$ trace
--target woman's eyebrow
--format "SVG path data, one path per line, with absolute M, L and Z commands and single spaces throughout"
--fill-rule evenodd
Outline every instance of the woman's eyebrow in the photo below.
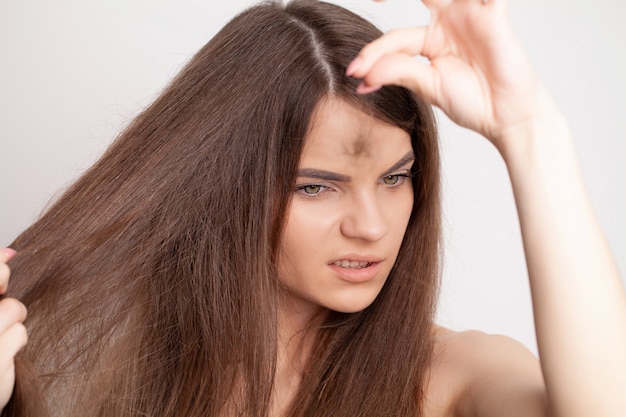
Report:
M 329 171 L 322 170 L 316 169 L 302 169 L 298 171 L 298 176 L 301 177 L 311 178 L 328 181 L 347 182 L 351 181 L 351 177 Z
M 415 158 L 414 152 L 411 150 L 406 154 L 396 163 L 382 174 L 381 177 L 383 177 L 387 176 L 391 174 L 395 171 L 407 164 L 411 162 L 411 163 L 414 162 Z
M 324 170 L 309 168 L 298 170 L 298 177 L 312 178 L 327 181 L 347 182 L 351 181 L 351 177 L 333 172 Z M 408 163 L 413 162 L 415 158 L 413 151 L 410 151 L 381 175 L 382 177 L 390 175 L 392 173 Z

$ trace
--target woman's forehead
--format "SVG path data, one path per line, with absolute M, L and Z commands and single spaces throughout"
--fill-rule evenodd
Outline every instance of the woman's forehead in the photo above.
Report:
M 391 157 L 392 159 L 411 150 L 411 143 L 409 134 L 400 128 L 383 122 L 377 118 L 340 99 L 334 98 L 329 98 L 321 101 L 316 108 L 306 140 L 301 159 L 304 163 L 308 159 L 328 158 L 350 160 Z

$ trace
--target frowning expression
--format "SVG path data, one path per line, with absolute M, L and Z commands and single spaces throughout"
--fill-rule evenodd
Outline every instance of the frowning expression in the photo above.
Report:
M 409 134 L 400 128 L 385 123 L 338 99 L 325 99 L 317 108 L 302 153 L 293 197 L 288 211 L 279 261 L 279 278 L 286 288 L 289 308 L 300 313 L 317 311 L 321 308 L 344 312 L 360 311 L 372 303 L 382 288 L 395 261 L 407 227 L 413 204 L 411 173 L 414 157 Z

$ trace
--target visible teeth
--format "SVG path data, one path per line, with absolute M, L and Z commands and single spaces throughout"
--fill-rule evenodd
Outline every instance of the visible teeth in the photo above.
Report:
M 358 269 L 364 268 L 370 265 L 370 263 L 368 262 L 364 262 L 345 260 L 341 260 L 333 262 L 335 265 L 343 268 Z

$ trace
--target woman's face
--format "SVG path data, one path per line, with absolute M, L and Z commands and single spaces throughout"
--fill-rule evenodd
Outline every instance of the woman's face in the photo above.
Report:
M 412 211 L 413 191 L 410 177 L 414 156 L 409 135 L 402 129 L 385 124 L 338 99 L 330 99 L 322 102 L 318 108 L 301 157 L 298 176 L 283 236 L 279 265 L 279 278 L 287 290 L 287 302 L 291 313 L 305 314 L 318 312 L 320 307 L 341 312 L 357 312 L 370 305 L 382 288 L 395 261 Z

